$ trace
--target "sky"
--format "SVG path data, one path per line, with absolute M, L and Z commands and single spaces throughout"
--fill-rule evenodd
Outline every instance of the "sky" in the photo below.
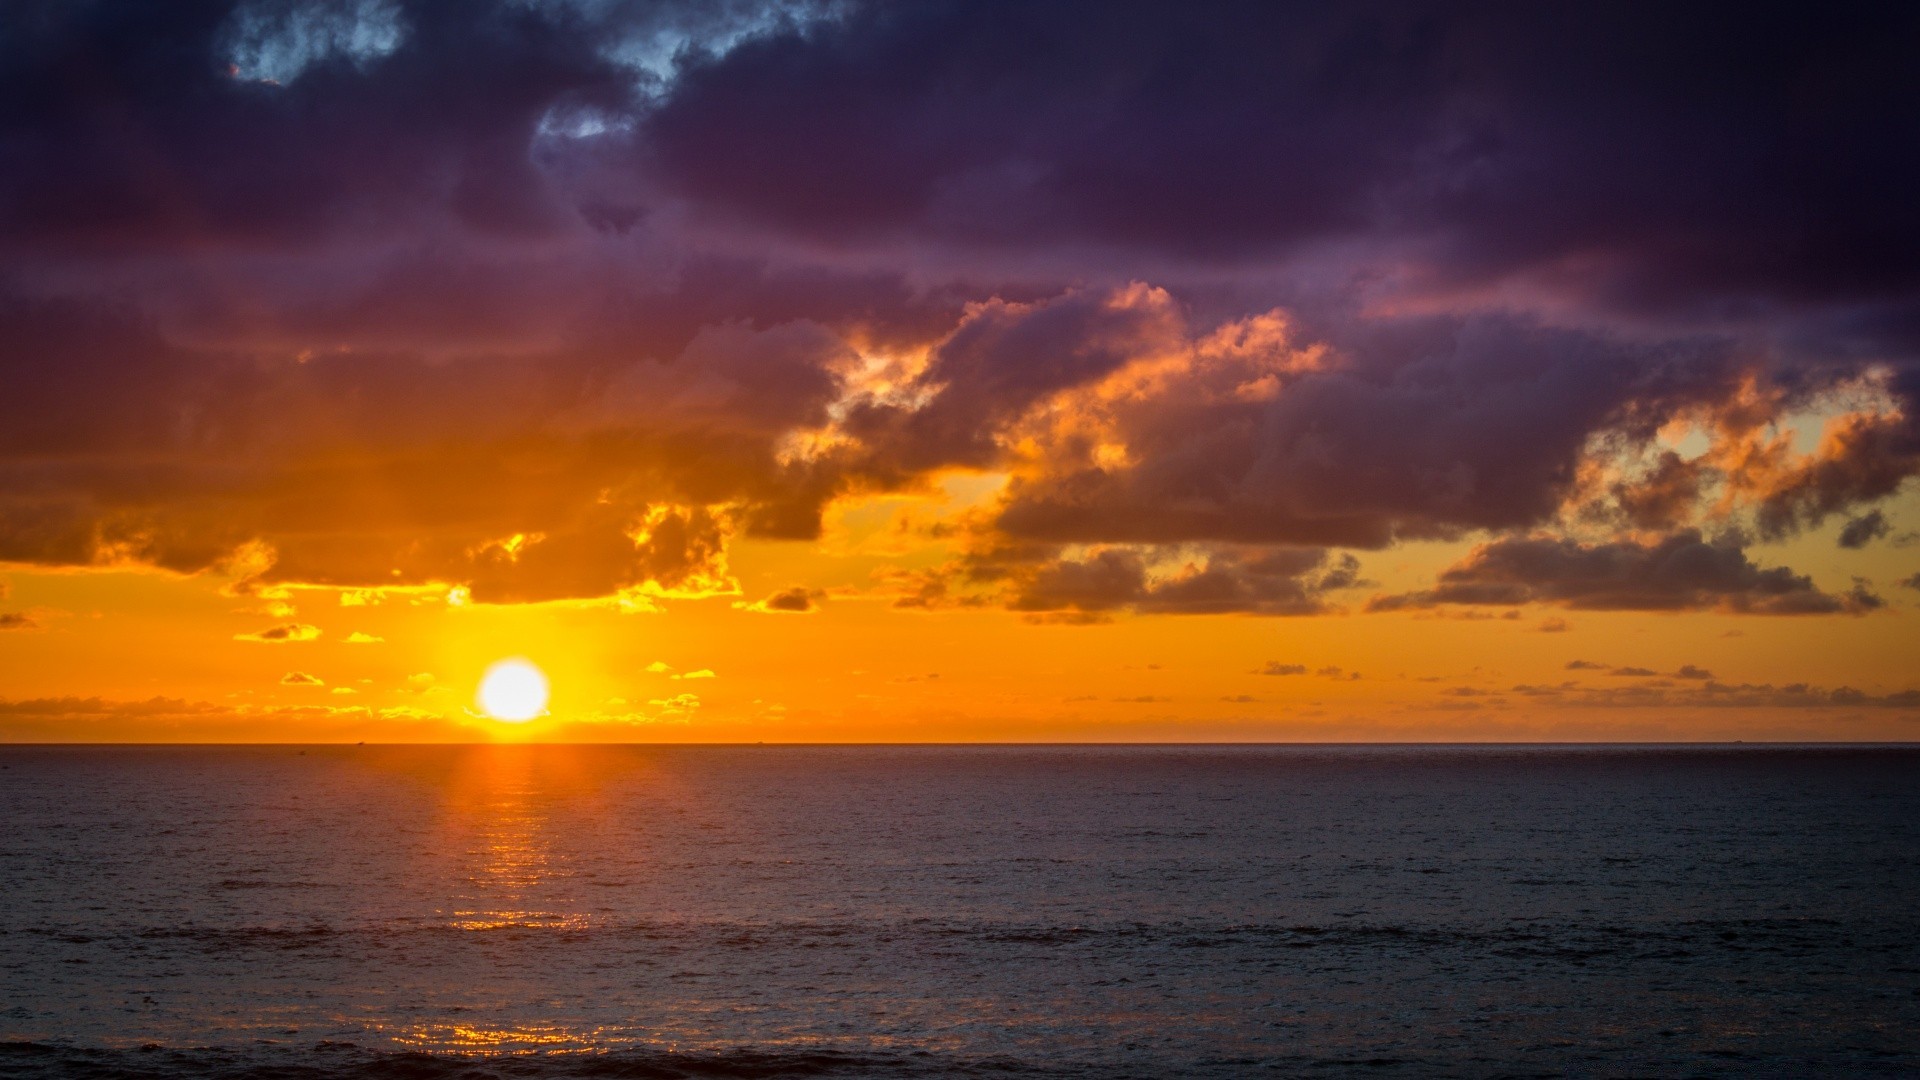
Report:
M 1920 726 L 1920 99 L 1911 91 L 1920 9 L 1893 4 L 848 2 L 837 0 L 17 0 L 0 11 L 0 741 L 1909 740 Z M 552 689 L 540 716 L 504 721 L 475 696 L 493 663 L 531 661 Z

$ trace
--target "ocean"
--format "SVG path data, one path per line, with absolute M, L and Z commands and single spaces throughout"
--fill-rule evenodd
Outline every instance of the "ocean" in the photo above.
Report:
M 1794 746 L 1165 746 L 293 747 L 0 747 L 0 1077 L 999 1077 L 1920 1075 L 1920 748 Z

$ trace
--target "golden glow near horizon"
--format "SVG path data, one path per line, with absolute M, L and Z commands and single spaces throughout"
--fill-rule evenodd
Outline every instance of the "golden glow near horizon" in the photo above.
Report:
M 524 659 L 512 658 L 497 662 L 488 668 L 479 685 L 476 696 L 477 702 L 486 715 L 498 720 L 523 724 L 546 713 L 549 696 L 549 687 L 546 677 L 537 666 Z
M 1768 561 L 1812 568 L 1821 587 L 1838 592 L 1855 572 L 1878 580 L 1890 607 L 1861 616 L 1762 617 L 1730 612 L 1657 613 L 1574 609 L 1537 603 L 1504 610 L 1366 612 L 1367 596 L 1421 587 L 1474 542 L 1410 544 L 1360 555 L 1367 583 L 1325 615 L 1291 618 L 1119 615 L 1081 625 L 990 607 L 897 608 L 887 574 L 945 558 L 938 541 L 912 546 L 899 522 L 938 519 L 938 496 L 843 504 L 819 542 L 738 541 L 730 554 L 733 591 L 645 606 L 589 601 L 451 604 L 435 590 L 296 587 L 277 597 L 235 596 L 230 579 L 132 568 L 68 571 L 8 567 L 9 609 L 30 612 L 37 626 L 0 637 L 0 738 L 8 741 L 473 742 L 979 741 L 1912 739 L 1910 712 L 1886 704 L 1910 687 L 1913 646 L 1910 600 L 1890 582 L 1912 572 L 1913 548 L 1881 544 L 1834 566 L 1834 525 L 1772 550 Z M 502 657 L 521 657 L 546 674 L 544 708 L 476 694 Z M 801 585 L 810 610 L 786 612 L 759 599 Z M 1888 513 L 1920 520 L 1920 506 L 1903 497 Z M 270 635 L 288 624 L 313 631 Z

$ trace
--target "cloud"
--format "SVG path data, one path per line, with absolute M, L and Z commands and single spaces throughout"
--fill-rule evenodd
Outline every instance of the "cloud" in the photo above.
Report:
M 1725 280 L 1783 295 L 1816 297 L 1855 283 L 1903 281 L 1910 257 L 1872 247 L 1873 228 L 1912 229 L 1887 170 L 1911 145 L 1911 136 L 1858 136 L 1900 130 L 1898 47 L 1908 30 L 1897 13 L 1815 21 L 1747 11 L 1741 49 L 1726 49 L 1717 10 L 1664 10 L 1652 21 L 1608 8 L 1562 13 L 1457 7 L 1443 11 L 1257 6 L 1202 14 L 1150 5 L 1057 5 L 1016 10 L 865 8 L 809 34 L 781 35 L 691 71 L 642 128 L 674 189 L 743 221 L 835 243 L 904 235 L 921 244 L 1070 245 L 1156 250 L 1191 259 L 1284 255 L 1314 242 L 1360 241 L 1396 227 L 1442 238 L 1430 272 L 1468 281 L 1524 272 L 1586 245 L 1599 265 L 1561 270 L 1592 289 L 1651 306 L 1660 286 L 1690 298 Z M 1780 253 L 1766 245 L 1793 235 L 1795 194 L 1833 210 L 1832 233 Z M 1848 70 L 1814 109 L 1795 109 L 1780 91 L 1802 72 Z M 1073 63 L 1037 63 L 1006 40 L 1074 40 Z M 1111 31 L 1089 39 L 1085 21 L 1102 11 L 1116 18 Z
M 292 686 L 324 686 L 324 681 L 308 673 L 293 671 L 286 674 L 279 680 L 280 684 Z
M 385 638 L 358 631 L 353 631 L 344 639 L 347 644 L 369 644 L 384 643 Z
M 374 738 L 411 743 L 445 737 L 445 716 L 427 710 L 316 703 L 294 706 L 233 706 L 158 696 L 143 700 L 120 700 L 92 697 L 67 696 L 0 701 L 0 736 L 12 741 L 59 742 L 125 741 L 130 730 L 190 741 L 257 741 L 262 731 L 287 732 L 302 740 L 354 740 Z
M 1872 541 L 1888 535 L 1891 525 L 1880 510 L 1876 509 L 1864 515 L 1848 520 L 1838 535 L 1837 542 L 1840 547 L 1848 549 L 1863 548 Z
M 1859 614 L 1881 606 L 1879 598 L 1861 586 L 1840 596 L 1822 591 L 1809 578 L 1782 567 L 1762 569 L 1750 561 L 1742 548 L 1728 541 L 1707 541 L 1697 530 L 1684 530 L 1655 540 L 1590 543 L 1547 536 L 1508 537 L 1482 544 L 1459 562 L 1441 572 L 1436 588 L 1422 592 L 1374 597 L 1367 606 L 1369 611 L 1388 611 L 1448 604 L 1495 605 L 1550 603 L 1576 609 L 1662 611 L 1709 610 L 1756 615 Z
M 1683 679 L 1706 680 L 1711 680 L 1715 678 L 1712 672 L 1692 664 L 1683 665 L 1674 673 L 1674 677 Z
M 670 678 L 676 680 L 704 680 L 717 678 L 716 673 L 709 669 L 700 669 L 671 675 Z
M 382 586 L 457 587 L 480 604 L 618 599 L 629 610 L 736 592 L 727 552 L 740 538 L 812 539 L 835 498 L 926 491 L 946 469 L 1005 475 L 1008 487 L 968 529 L 973 550 L 1029 546 L 995 572 L 976 559 L 916 578 L 902 606 L 1006 606 L 1047 622 L 1094 622 L 1129 614 L 1322 614 L 1360 580 L 1350 554 L 1294 571 L 1299 554 L 1486 534 L 1490 545 L 1577 544 L 1590 556 L 1736 524 L 1773 539 L 1844 514 L 1855 538 L 1920 467 L 1920 225 L 1903 182 L 1920 141 L 1905 111 L 1911 17 L 1894 6 L 1815 15 L 1741 10 L 1739 48 L 1726 46 L 1726 12 L 1252 5 L 1197 14 L 1177 6 L 473 2 L 456 17 L 427 0 L 289 5 L 213 0 L 168 8 L 108 0 L 37 8 L 0 49 L 0 140 L 22 149 L 0 192 L 0 562 L 231 573 L 256 587 L 323 583 L 365 600 Z M 1748 563 L 1747 579 L 1681 589 L 1631 582 L 1597 590 L 1527 574 L 1444 582 L 1417 606 L 1477 588 L 1564 606 L 1756 611 L 1866 610 L 1874 597 L 1779 583 Z M 1007 43 L 1075 41 L 1069 63 Z M 1683 428 L 1708 444 L 1683 454 L 1657 434 Z M 1811 451 L 1787 426 L 1823 425 Z
M 691 693 L 683 693 L 666 698 L 649 700 L 648 705 L 655 711 L 651 713 L 629 714 L 627 718 L 628 722 L 650 723 L 686 723 L 692 720 L 702 705 L 701 699 Z
M 1285 663 L 1271 660 L 1253 673 L 1261 675 L 1278 676 L 1305 675 L 1309 670 L 1306 665 Z
M 1876 695 L 1846 686 L 1830 688 L 1803 683 L 1784 684 L 1725 684 L 1709 680 L 1698 686 L 1647 685 L 1595 687 L 1559 686 L 1515 686 L 1514 692 L 1558 705 L 1603 708 L 1670 708 L 1693 707 L 1745 709 L 1764 708 L 1863 708 L 1920 711 L 1920 688 Z
M 1568 632 L 1571 628 L 1569 623 L 1564 619 L 1553 617 L 1542 620 L 1536 629 L 1541 633 L 1559 633 Z
M 286 623 L 252 633 L 235 634 L 234 640 L 273 643 L 304 642 L 312 641 L 320 637 L 322 633 L 321 629 L 310 624 Z
M 977 554 L 965 570 L 973 581 L 996 581 L 1004 585 L 1009 609 L 1029 613 L 1102 616 L 1123 612 L 1145 615 L 1239 614 L 1300 617 L 1333 610 L 1324 595 L 1332 589 L 1348 586 L 1359 566 L 1353 556 L 1334 557 L 1324 550 L 1287 548 L 1268 549 L 1112 547 L 1077 556 L 1058 554 L 1046 547 L 1014 547 Z
M 1568 662 L 1565 666 L 1566 670 L 1606 670 L 1607 665 L 1591 661 L 1577 659 Z
M 29 614 L 17 612 L 0 612 L 0 631 L 11 630 L 36 630 L 41 628 L 41 624 Z
M 763 613 L 805 614 L 817 611 L 826 594 L 823 590 L 811 589 L 801 586 L 794 586 L 777 592 L 750 604 L 735 603 L 736 608 Z

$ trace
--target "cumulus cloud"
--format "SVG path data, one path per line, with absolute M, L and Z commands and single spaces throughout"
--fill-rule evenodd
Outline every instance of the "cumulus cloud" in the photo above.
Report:
M 1810 578 L 1783 567 L 1761 568 L 1735 542 L 1706 540 L 1697 530 L 1684 530 L 1652 541 L 1625 540 L 1595 543 L 1550 536 L 1516 536 L 1484 543 L 1459 562 L 1442 571 L 1435 589 L 1414 593 L 1378 596 L 1369 601 L 1368 610 L 1387 611 L 1451 604 L 1486 605 L 1555 604 L 1577 609 L 1665 611 L 1710 610 L 1760 615 L 1857 614 L 1882 606 L 1879 598 L 1861 586 L 1839 596 L 1820 590 Z
M 347 644 L 369 644 L 384 643 L 385 638 L 358 631 L 353 631 L 344 639 Z
M 271 643 L 309 642 L 321 637 L 321 629 L 310 624 L 286 623 L 255 632 L 236 634 L 234 640 Z
M 1308 666 L 1301 664 L 1284 663 L 1277 661 L 1271 661 L 1254 671 L 1255 674 L 1271 676 L 1280 676 L 1303 675 L 1309 671 Z
M 282 685 L 297 686 L 321 686 L 325 685 L 323 680 L 306 672 L 294 671 L 284 675 L 279 681 Z

